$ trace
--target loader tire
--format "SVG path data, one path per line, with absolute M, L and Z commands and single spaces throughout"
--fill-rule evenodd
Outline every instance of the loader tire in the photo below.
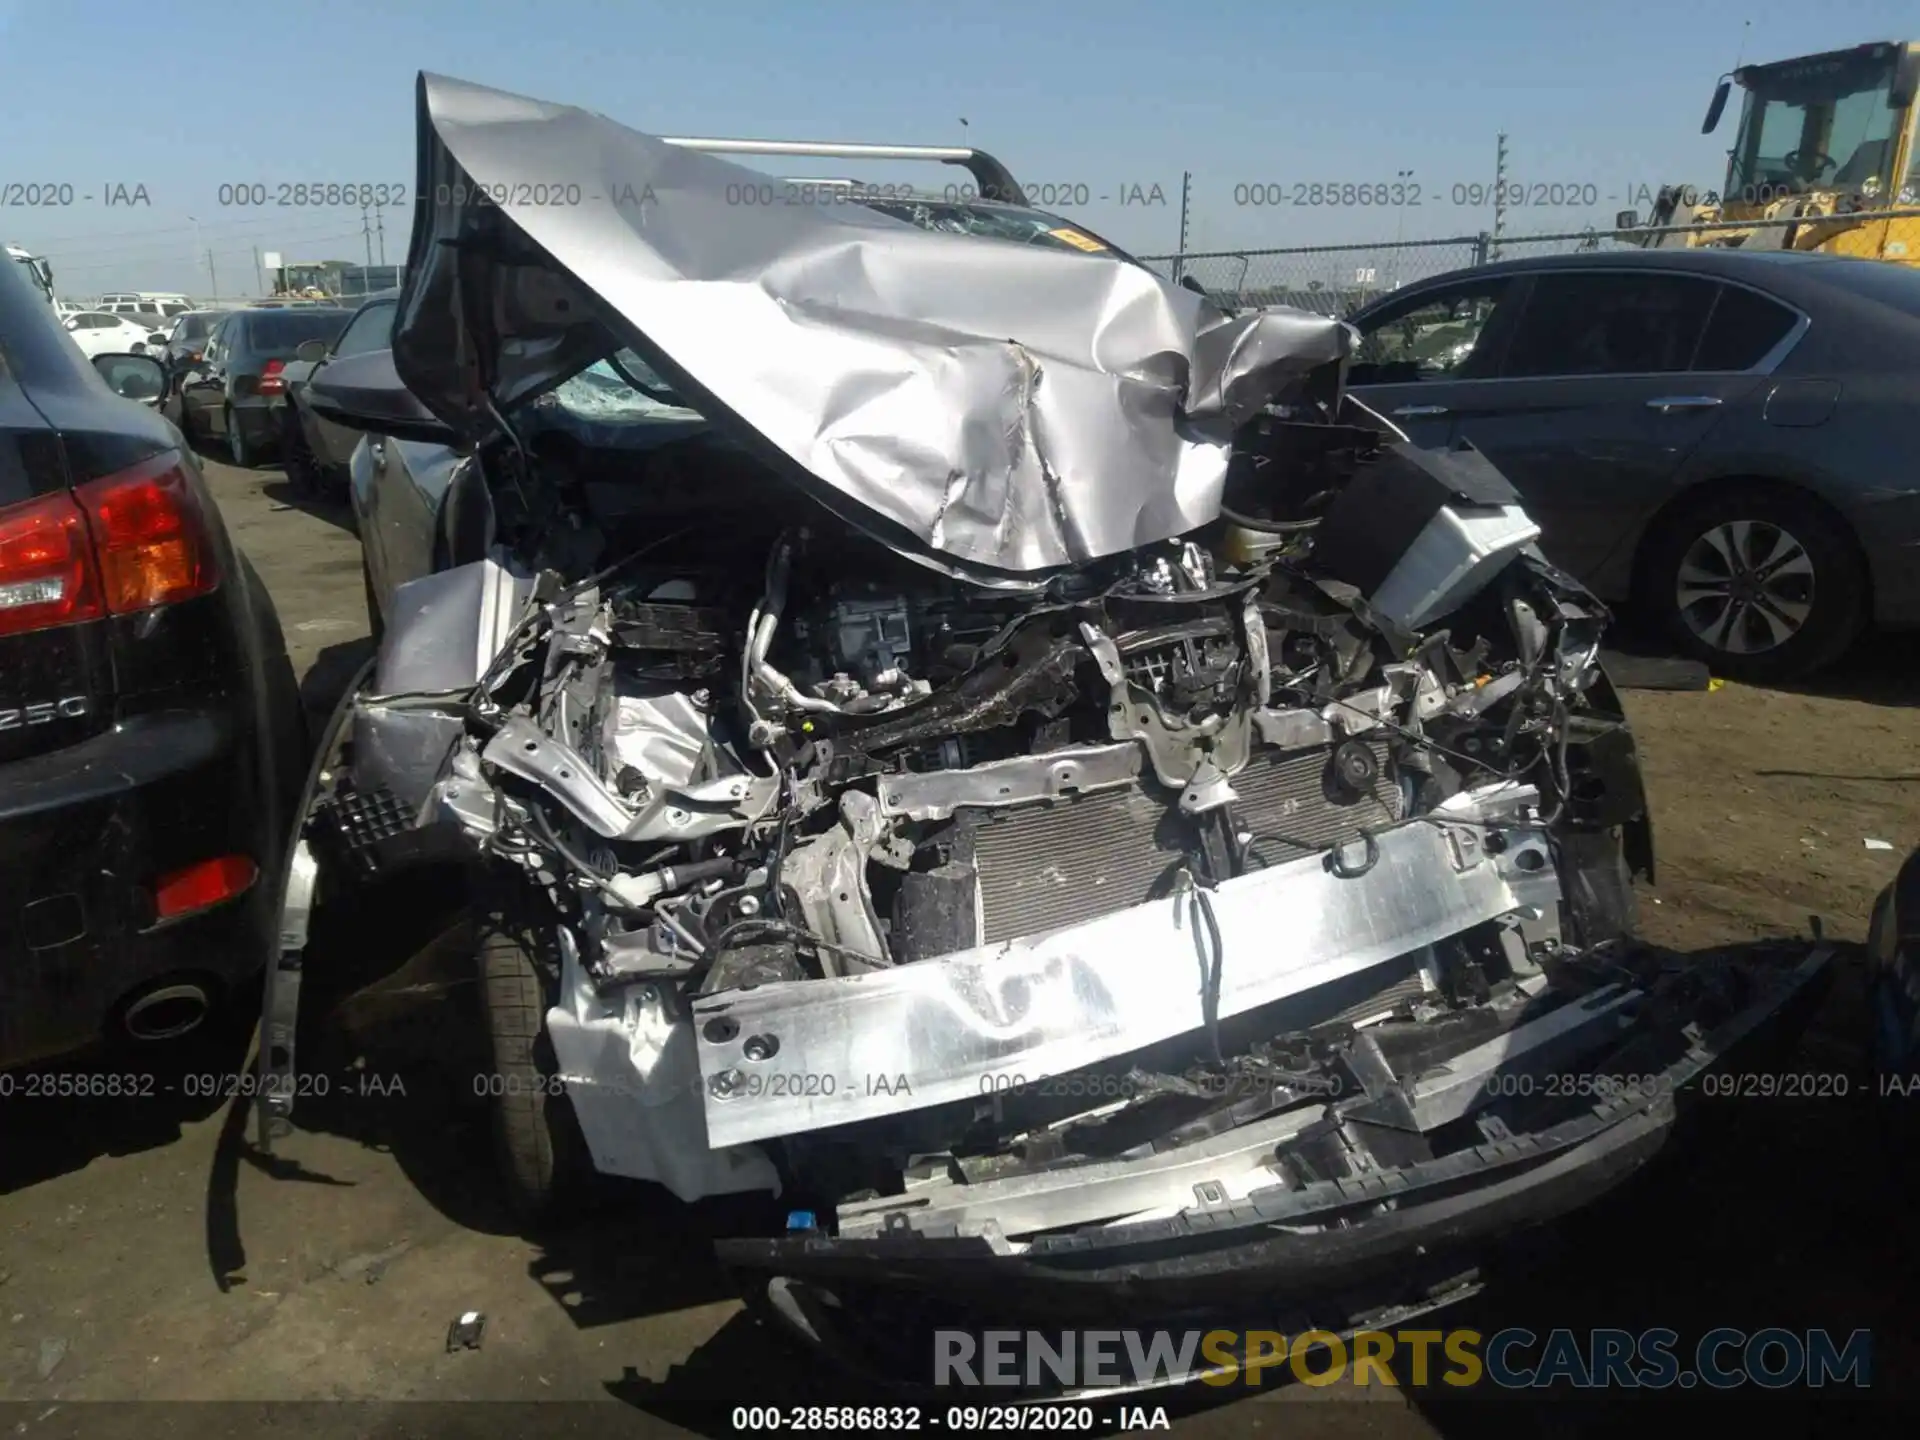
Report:
M 505 1200 L 518 1220 L 528 1224 L 548 1223 L 566 1212 L 580 1197 L 590 1169 L 583 1137 L 562 1083 L 546 1025 L 546 1013 L 557 996 L 557 952 L 551 915 L 539 901 L 516 895 L 514 904 L 488 901 L 476 905 L 477 965 L 491 1055 L 491 1068 L 486 1077 L 497 1162 Z

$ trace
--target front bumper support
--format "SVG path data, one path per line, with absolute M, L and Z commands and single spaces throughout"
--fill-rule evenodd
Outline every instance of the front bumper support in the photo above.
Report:
M 1191 889 L 1067 928 L 875 973 L 776 984 L 704 997 L 693 1005 L 708 1130 L 713 1145 L 728 1146 L 993 1095 L 1203 1029 L 1210 965 L 1219 967 L 1217 1018 L 1234 1016 L 1344 979 L 1518 910 L 1551 910 L 1560 897 L 1544 834 L 1520 818 L 1534 791 L 1510 787 L 1496 802 L 1409 821 L 1366 842 L 1378 852 L 1369 866 L 1356 855 L 1311 856 L 1230 880 L 1205 894 L 1217 932 L 1205 925 Z
M 1636 1085 L 1533 1131 L 1502 1133 L 1434 1158 L 1301 1185 L 1282 1178 L 1225 1203 L 1204 1204 L 1208 1172 L 1239 1153 L 1230 1147 L 1165 1177 L 1190 1198 L 1170 1213 L 1035 1235 L 1024 1243 L 1007 1241 L 1013 1225 L 958 1227 L 951 1204 L 900 1209 L 879 1227 L 841 1234 L 722 1240 L 716 1249 L 747 1292 L 798 1334 L 860 1373 L 911 1388 L 924 1380 L 936 1331 L 1125 1325 L 1148 1330 L 1246 1322 L 1344 1331 L 1391 1314 L 1417 1313 L 1471 1293 L 1479 1268 L 1513 1233 L 1578 1209 L 1630 1177 L 1662 1150 L 1697 1099 L 1699 1079 L 1709 1070 L 1742 1068 L 1788 1041 L 1823 993 L 1835 947 L 1803 947 L 1792 964 L 1732 962 L 1750 983 L 1747 1004 L 1708 1029 L 1688 1027 L 1685 1050 Z M 1282 1117 L 1232 1133 L 1271 1155 Z M 1070 1171 L 1096 1187 L 1121 1166 L 1092 1164 Z

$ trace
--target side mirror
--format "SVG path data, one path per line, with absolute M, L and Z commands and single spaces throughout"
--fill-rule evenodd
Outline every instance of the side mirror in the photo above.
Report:
M 352 429 L 406 441 L 453 446 L 461 444 L 458 432 L 434 415 L 398 378 L 390 349 L 363 353 L 335 360 L 316 373 L 303 391 L 308 407 L 319 417 Z
M 1723 113 L 1730 94 L 1731 86 L 1731 78 L 1723 78 L 1716 88 L 1703 123 L 1701 133 L 1710 134 L 1716 129 Z
M 1615 229 L 1623 231 L 1632 230 L 1639 228 L 1640 222 L 1637 209 L 1627 209 L 1616 212 L 1614 220 Z
M 1179 282 L 1180 286 L 1205 297 L 1209 297 L 1209 293 L 1202 284 L 1195 279 L 1191 273 L 1181 275 Z
M 295 358 L 301 362 L 314 363 L 325 359 L 328 349 L 328 342 L 318 339 L 310 339 L 299 344 L 295 352 Z
M 152 406 L 158 406 L 166 391 L 166 374 L 159 362 L 151 356 L 115 353 L 96 356 L 91 360 L 96 370 L 115 393 L 122 397 Z
M 147 343 L 152 345 L 163 346 L 167 343 L 167 335 L 163 332 L 156 331 L 149 334 L 147 338 Z

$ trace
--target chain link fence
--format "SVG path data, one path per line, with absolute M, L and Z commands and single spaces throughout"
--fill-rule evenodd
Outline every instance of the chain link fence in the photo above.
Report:
M 1630 252 L 1652 245 L 1677 248 L 1741 231 L 1752 232 L 1742 245 L 1750 249 L 1803 248 L 1815 230 L 1831 230 L 1837 222 L 1826 217 L 1647 227 L 1629 232 L 1588 230 L 1516 236 L 1484 232 L 1438 239 L 1183 253 L 1140 257 L 1145 264 L 1174 280 L 1190 277 L 1210 293 L 1240 307 L 1286 306 L 1342 318 L 1395 289 L 1458 269 L 1508 258 L 1599 251 Z M 1839 216 L 1848 230 L 1896 220 L 1920 219 L 1920 207 Z M 1906 259 L 1898 241 L 1888 244 L 1882 234 L 1883 259 Z M 1920 245 L 1911 258 L 1920 263 Z

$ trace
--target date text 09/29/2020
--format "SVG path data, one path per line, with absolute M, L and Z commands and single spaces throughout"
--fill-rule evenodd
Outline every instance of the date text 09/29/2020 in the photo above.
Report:
M 142 1099 L 163 1097 L 224 1100 L 283 1094 L 297 1099 L 342 1096 L 361 1098 L 405 1098 L 407 1091 L 404 1076 L 362 1069 L 346 1070 L 337 1075 L 324 1071 L 305 1071 L 289 1076 L 263 1075 L 255 1071 L 154 1073 L 116 1070 L 51 1072 L 30 1069 L 0 1072 L 0 1102 L 36 1100 Z

